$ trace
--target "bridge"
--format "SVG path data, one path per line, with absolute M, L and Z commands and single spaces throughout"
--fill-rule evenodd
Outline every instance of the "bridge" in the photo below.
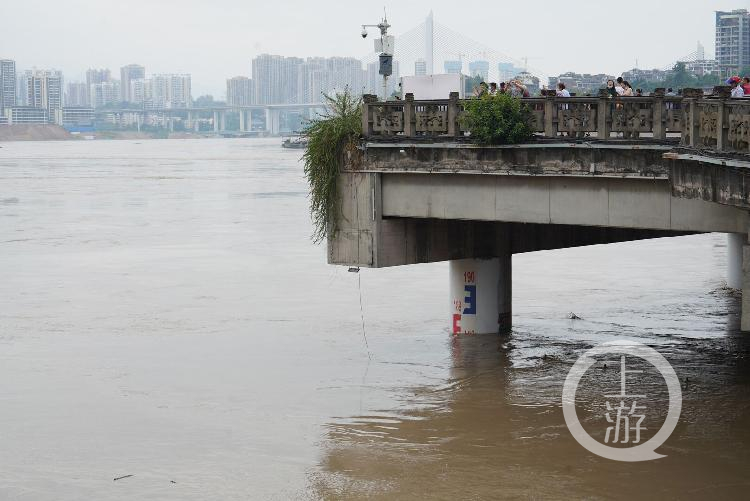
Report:
M 516 253 L 709 232 L 728 233 L 728 286 L 743 290 L 742 330 L 750 332 L 750 247 L 748 243 L 750 194 L 750 100 L 728 98 L 727 88 L 717 88 L 714 96 L 704 97 L 702 90 L 685 89 L 682 97 L 665 96 L 662 91 L 651 97 L 547 97 L 523 99 L 530 110 L 535 139 L 525 144 L 490 146 L 473 145 L 463 123 L 464 104 L 455 93 L 445 100 L 417 101 L 408 93 L 404 101 L 378 102 L 376 96 L 365 96 L 362 114 L 363 139 L 359 149 L 346 155 L 337 185 L 341 201 L 338 219 L 328 240 L 328 261 L 332 264 L 378 268 L 442 261 L 450 261 L 450 325 L 454 333 L 495 333 L 511 327 L 512 255 Z
M 100 109 L 95 112 L 95 116 L 100 119 L 110 118 L 116 124 L 125 122 L 134 123 L 139 126 L 146 122 L 148 116 L 157 116 L 166 123 L 169 128 L 173 131 L 175 119 L 184 119 L 197 130 L 198 121 L 194 119 L 201 117 L 209 117 L 212 122 L 214 132 L 218 134 L 227 133 L 226 124 L 227 113 L 236 113 L 239 117 L 239 133 L 251 133 L 251 112 L 262 112 L 264 116 L 264 132 L 273 135 L 278 135 L 280 131 L 281 113 L 292 111 L 306 113 L 308 118 L 313 118 L 316 112 L 324 110 L 327 106 L 323 103 L 300 103 L 298 104 L 260 104 L 241 106 L 222 106 L 177 108 L 111 109 Z

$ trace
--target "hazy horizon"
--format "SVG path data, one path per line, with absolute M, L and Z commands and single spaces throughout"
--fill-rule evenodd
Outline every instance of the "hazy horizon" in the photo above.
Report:
M 284 3 L 284 8 L 274 9 L 274 4 L 225 0 L 208 3 L 191 0 L 134 1 L 114 4 L 76 0 L 60 3 L 47 0 L 29 0 L 24 3 L 15 2 L 3 8 L 7 18 L 32 19 L 34 23 L 5 23 L 0 46 L 0 58 L 15 59 L 19 72 L 33 67 L 62 69 L 67 81 L 83 80 L 87 68 L 109 68 L 118 79 L 120 67 L 134 62 L 145 66 L 147 73 L 191 73 L 193 98 L 208 93 L 219 99 L 224 96 L 227 77 L 250 74 L 252 58 L 262 53 L 301 57 L 322 56 L 352 56 L 360 59 L 371 53 L 375 31 L 365 41 L 360 37 L 361 25 L 378 23 L 383 13 L 383 4 L 349 5 L 345 6 L 326 0 L 315 4 L 293 0 Z M 714 11 L 750 8 L 750 2 L 705 1 L 695 6 L 672 0 L 658 2 L 632 2 L 628 8 L 609 8 L 590 0 L 562 3 L 545 0 L 517 5 L 478 4 L 457 10 L 452 3 L 441 0 L 431 2 L 385 3 L 393 34 L 397 36 L 422 23 L 431 9 L 436 21 L 516 59 L 528 57 L 529 65 L 553 76 L 566 71 L 616 74 L 634 67 L 637 59 L 639 68 L 661 68 L 694 51 L 698 42 L 704 44 L 708 59 L 714 56 Z

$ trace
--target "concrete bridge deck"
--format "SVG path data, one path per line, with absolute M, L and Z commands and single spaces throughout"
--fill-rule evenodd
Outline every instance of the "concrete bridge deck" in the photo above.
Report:
M 461 119 L 463 104 L 454 97 L 445 101 L 379 103 L 367 97 L 363 106 L 363 128 L 365 136 L 357 154 L 349 154 L 339 180 L 341 210 L 336 232 L 328 241 L 328 259 L 331 264 L 382 267 L 448 260 L 463 268 L 480 269 L 486 261 L 496 263 L 485 272 L 493 275 L 488 293 L 499 310 L 459 323 L 456 332 L 504 329 L 510 325 L 511 254 L 515 253 L 704 232 L 731 233 L 729 286 L 750 290 L 750 248 L 747 243 L 750 185 L 745 179 L 750 168 L 750 100 L 703 98 L 688 92 L 684 98 L 541 98 L 526 100 L 532 110 L 537 139 L 527 144 L 504 146 L 479 146 L 468 143 Z M 750 330 L 750 291 L 744 295 L 742 330 Z M 463 305 L 470 299 L 452 297 L 451 304 Z

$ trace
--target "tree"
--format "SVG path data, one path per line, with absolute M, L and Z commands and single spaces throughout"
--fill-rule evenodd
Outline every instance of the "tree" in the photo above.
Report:
M 506 94 L 499 94 L 493 95 L 485 95 L 478 99 L 466 100 L 465 105 L 465 111 L 464 120 L 470 131 L 472 141 L 479 144 L 487 145 L 514 144 L 529 140 L 532 136 L 533 131 L 530 125 L 531 115 L 529 108 L 518 99 Z
M 310 190 L 310 209 L 314 226 L 313 241 L 319 242 L 336 233 L 340 207 L 338 188 L 339 175 L 344 156 L 346 151 L 357 151 L 355 146 L 361 137 L 362 123 L 361 97 L 352 95 L 348 87 L 343 92 L 334 96 L 323 95 L 327 106 L 326 112 L 310 121 L 303 133 L 308 141 L 303 157 L 304 171 Z

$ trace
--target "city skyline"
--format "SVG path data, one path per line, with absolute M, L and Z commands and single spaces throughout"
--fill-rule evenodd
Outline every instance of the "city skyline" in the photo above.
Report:
M 260 15 L 260 10 L 243 2 L 224 0 L 210 6 L 188 1 L 191 7 L 177 12 L 170 7 L 172 1 L 148 4 L 149 17 L 143 18 L 139 0 L 109 12 L 97 14 L 104 6 L 79 0 L 72 0 L 63 7 L 52 2 L 14 3 L 4 10 L 10 16 L 35 17 L 45 13 L 47 20 L 32 27 L 10 26 L 4 31 L 1 58 L 15 59 L 19 68 L 57 68 L 65 73 L 67 81 L 84 81 L 88 67 L 116 69 L 134 62 L 167 73 L 192 73 L 195 96 L 210 94 L 220 99 L 226 95 L 226 78 L 237 75 L 251 76 L 251 59 L 265 53 L 294 57 L 354 57 L 361 59 L 372 53 L 372 36 L 364 41 L 359 36 L 360 24 L 378 22 L 382 15 L 382 7 L 354 5 L 343 11 L 330 1 L 314 5 L 291 1 L 288 9 L 274 12 L 273 19 Z M 691 16 L 682 16 L 679 25 L 669 22 L 670 17 L 687 10 L 683 3 L 670 0 L 649 7 L 648 13 L 637 9 L 617 10 L 617 27 L 638 26 L 637 33 L 654 33 L 651 37 L 612 34 L 612 13 L 594 8 L 596 3 L 585 1 L 561 5 L 541 0 L 541 6 L 549 15 L 541 18 L 534 11 L 517 6 L 485 6 L 488 15 L 477 16 L 466 10 L 456 15 L 454 6 L 446 2 L 416 2 L 395 7 L 386 4 L 393 33 L 399 35 L 419 24 L 430 9 L 434 9 L 436 19 L 482 43 L 517 59 L 529 57 L 529 65 L 539 68 L 549 75 L 572 71 L 584 73 L 611 73 L 634 67 L 637 59 L 641 68 L 662 68 L 690 51 L 699 40 L 710 55 L 714 53 L 714 11 L 749 7 L 741 2 L 708 1 L 689 8 Z M 140 37 L 112 37 L 136 20 L 139 24 Z M 510 17 L 527 21 L 502 24 L 503 32 L 498 32 L 497 21 Z M 43 47 L 34 41 L 55 38 L 56 44 Z M 585 9 L 586 20 L 578 18 L 576 8 Z M 159 19 L 171 19 L 170 23 L 158 27 Z M 28 31 L 40 30 L 45 36 L 36 36 Z M 561 40 L 571 48 L 560 51 Z M 170 15 L 160 16 L 159 12 L 168 10 Z

